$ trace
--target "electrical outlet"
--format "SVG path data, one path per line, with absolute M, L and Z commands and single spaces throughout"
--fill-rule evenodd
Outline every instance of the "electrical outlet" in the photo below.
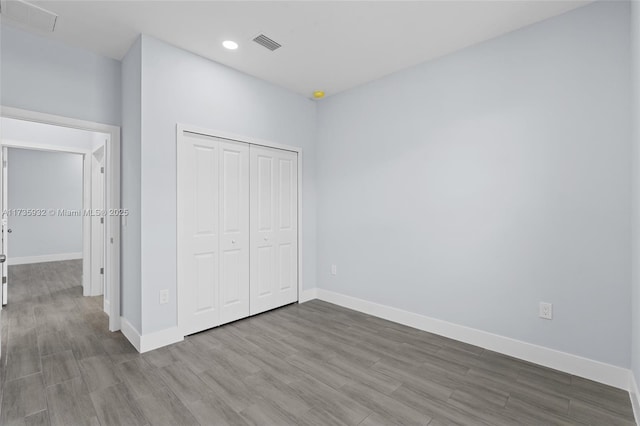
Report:
M 331 275 L 337 275 L 337 265 L 333 264 L 331 266 Z
M 166 290 L 161 290 L 159 294 L 159 303 L 162 304 L 167 304 L 169 301 L 169 293 L 168 289 L 164 289 Z
M 541 302 L 539 304 L 539 317 L 545 319 L 551 320 L 553 317 L 553 306 L 551 303 Z

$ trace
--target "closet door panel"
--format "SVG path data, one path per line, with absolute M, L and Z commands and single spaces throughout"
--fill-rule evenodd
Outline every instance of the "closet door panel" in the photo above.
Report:
M 279 262 L 278 268 L 279 274 L 279 291 L 286 291 L 293 288 L 295 279 L 293 272 L 292 264 L 295 259 L 295 254 L 291 243 L 281 243 L 279 246 L 279 256 L 278 254 Z
M 216 284 L 219 267 L 218 266 L 217 251 L 200 253 L 194 255 L 195 264 L 194 273 L 194 283 L 192 296 L 195 303 L 194 315 L 199 316 L 205 316 L 209 313 L 215 313 L 217 306 Z
M 256 251 L 256 261 L 257 265 L 254 277 L 255 277 L 257 288 L 257 298 L 259 303 L 261 299 L 272 296 L 274 293 L 274 270 L 273 266 L 275 257 L 274 253 L 274 249 L 272 245 L 260 245 Z
M 179 290 L 178 301 L 181 328 L 186 335 L 219 325 L 219 178 L 218 174 L 219 148 L 216 139 L 186 133 L 182 143 L 178 147 L 178 233 L 179 251 L 178 262 Z
M 251 311 L 252 315 L 297 301 L 297 154 L 287 151 L 251 146 L 250 151 L 251 164 L 250 168 L 251 190 L 250 214 L 251 218 L 251 278 Z
M 275 229 L 275 162 L 273 156 L 261 149 L 250 145 L 250 179 L 251 183 L 250 196 L 251 248 L 250 271 L 250 309 L 251 315 L 270 309 L 274 293 L 275 273 L 274 265 L 275 253 L 274 241 Z
M 220 308 L 221 313 L 220 323 L 225 323 L 249 316 L 249 163 L 249 149 L 247 144 L 230 142 L 220 142 L 220 200 L 221 255 Z
M 278 214 L 278 231 L 277 282 L 277 302 L 279 306 L 295 302 L 298 298 L 297 279 L 298 252 L 297 245 L 298 238 L 297 227 L 297 154 L 287 151 L 278 151 L 278 158 Z
M 256 209 L 257 219 L 257 230 L 263 235 L 267 236 L 274 231 L 274 209 L 275 205 L 274 200 L 275 195 L 274 180 L 274 159 L 268 155 L 257 155 L 252 170 L 252 175 L 255 179 L 253 189 L 256 192 L 255 197 L 255 202 L 251 203 L 252 208 Z

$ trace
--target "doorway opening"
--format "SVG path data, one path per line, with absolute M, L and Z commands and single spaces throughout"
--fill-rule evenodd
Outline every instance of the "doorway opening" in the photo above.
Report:
M 0 119 L 0 162 L 2 169 L 0 182 L 2 222 L 2 252 L 6 260 L 2 265 L 2 306 L 11 305 L 14 290 L 17 301 L 21 297 L 19 293 L 27 290 L 12 287 L 12 279 L 17 285 L 34 274 L 49 283 L 47 289 L 58 288 L 65 294 L 81 296 L 75 303 L 88 309 L 100 308 L 108 317 L 108 331 L 120 330 L 120 283 L 119 260 L 120 220 L 124 212 L 119 209 L 119 127 L 111 126 L 3 107 Z
M 45 300 L 46 297 L 64 290 L 75 289 L 82 295 L 83 275 L 83 216 L 76 214 L 83 209 L 83 174 L 84 158 L 82 154 L 9 147 L 4 146 L 2 150 L 4 177 L 3 195 L 6 201 L 4 211 L 6 223 L 6 233 L 4 237 L 3 252 L 7 257 L 7 279 L 3 284 L 2 306 L 27 303 L 36 299 Z

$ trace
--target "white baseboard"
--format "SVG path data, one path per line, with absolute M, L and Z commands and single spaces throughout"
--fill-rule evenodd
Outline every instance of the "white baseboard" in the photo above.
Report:
M 322 289 L 315 289 L 318 299 L 374 316 L 477 346 L 554 369 L 629 391 L 630 371 L 627 369 L 556 350 L 452 323 L 361 299 Z
M 630 380 L 629 389 L 631 402 L 635 420 L 636 424 L 640 424 L 640 394 L 637 383 L 635 379 L 635 376 L 632 371 L 630 375 Z
M 120 331 L 140 353 L 140 344 L 141 338 L 140 334 L 136 328 L 132 325 L 129 322 L 126 318 L 120 316 Z
M 303 290 L 299 297 L 299 303 L 303 303 L 317 298 L 317 288 L 312 288 L 314 289 Z
M 7 265 L 15 265 L 50 262 L 68 260 L 83 259 L 83 254 L 81 251 L 77 253 L 65 253 L 45 255 L 22 257 L 7 257 Z
M 110 317 L 109 326 L 109 331 L 113 332 L 122 330 L 121 329 L 121 325 L 122 317 L 116 317 L 116 319 L 112 322 Z
M 121 331 L 125 336 L 140 353 L 146 352 L 184 340 L 184 336 L 180 332 L 178 328 L 174 327 L 153 333 L 141 335 L 125 318 L 121 317 Z M 302 303 L 317 298 L 317 288 L 305 290 L 299 295 L 299 302 Z
M 144 353 L 161 347 L 170 345 L 184 340 L 184 336 L 180 332 L 176 326 L 171 328 L 152 333 L 142 335 L 141 338 L 139 352 Z
M 123 317 L 120 318 L 120 329 L 123 334 L 140 353 L 147 352 L 161 347 L 170 345 L 184 340 L 184 336 L 179 331 L 177 327 L 174 327 L 156 332 L 142 335 Z

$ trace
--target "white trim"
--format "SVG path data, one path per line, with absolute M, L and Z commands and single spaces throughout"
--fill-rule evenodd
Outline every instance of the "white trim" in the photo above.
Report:
M 98 217 L 90 216 L 87 233 L 89 236 L 87 243 L 90 247 L 86 269 L 89 275 L 89 296 L 96 296 L 105 295 L 103 304 L 109 303 L 105 293 L 105 279 L 104 270 L 99 270 L 106 267 L 106 224 L 104 223 L 105 217 Z M 92 150 L 91 154 L 85 155 L 85 167 L 89 164 L 88 171 L 90 178 L 84 182 L 88 186 L 85 189 L 89 207 L 84 210 L 90 209 L 92 211 L 105 211 L 106 185 L 106 181 L 103 170 L 100 169 L 105 166 L 106 152 L 106 140 L 97 148 Z M 99 162 L 95 156 L 98 151 L 102 151 L 102 158 Z M 101 197 L 96 200 L 96 193 L 101 192 Z M 105 312 L 109 315 L 109 311 Z
M 17 257 L 11 257 L 7 259 L 7 265 L 16 265 L 51 262 L 70 260 L 83 259 L 83 252 L 78 252 L 76 253 L 64 253 L 44 255 L 35 256 Z
M 299 299 L 299 303 L 303 303 L 318 298 L 318 291 L 317 287 L 312 289 L 304 290 L 300 295 Z
M 116 126 L 54 115 L 45 113 L 4 106 L 0 106 L 0 116 L 10 118 L 84 130 L 109 134 L 110 136 L 106 144 L 107 148 L 105 170 L 107 171 L 106 190 L 107 209 L 120 210 L 120 127 Z M 110 216 L 106 224 L 107 248 L 106 252 L 105 281 L 110 284 L 111 309 L 109 313 L 109 331 L 120 330 L 120 257 L 121 221 L 119 216 Z
M 121 328 L 120 330 L 122 333 L 136 349 L 139 353 L 140 351 L 141 335 L 133 325 L 129 323 L 130 322 L 123 317 L 120 317 L 120 324 Z
M 636 424 L 640 424 L 640 394 L 637 383 L 634 376 L 633 372 L 630 372 L 630 377 L 629 390 L 631 402 L 632 407 Z
M 145 335 L 141 335 L 137 329 L 122 316 L 120 320 L 122 334 L 125 336 L 138 352 L 143 353 L 162 347 L 177 343 L 185 339 L 177 327 L 173 327 L 163 330 Z
M 121 274 L 120 263 L 121 251 L 120 247 L 121 241 L 121 216 L 111 216 L 106 220 L 105 241 L 106 245 L 105 258 L 105 283 L 109 283 L 110 287 L 109 300 L 110 300 L 109 327 L 110 332 L 120 330 L 121 296 Z M 105 178 L 105 197 L 107 209 L 121 209 L 121 154 L 120 127 L 114 127 L 105 143 L 105 170 L 107 174 Z
M 177 327 L 172 327 L 167 329 L 152 333 L 140 335 L 140 347 L 139 351 L 142 353 L 173 344 L 184 340 L 184 336 Z
M 233 133 L 221 130 L 203 128 L 182 123 L 178 123 L 177 128 L 178 134 L 184 131 L 217 138 L 267 147 L 272 148 L 286 150 L 299 153 L 303 150 L 299 147 L 283 144 L 276 143 L 271 141 Z
M 629 391 L 629 383 L 630 371 L 627 369 L 548 348 L 437 319 L 345 295 L 322 289 L 317 289 L 317 298 L 321 300 L 418 329 L 440 335 L 544 366 Z
M 83 253 L 82 276 L 83 296 L 95 296 L 97 295 L 92 293 L 91 278 L 91 255 L 92 249 L 91 226 L 91 217 L 87 215 L 83 215 L 82 221 L 83 237 Z M 84 153 L 83 158 L 83 211 L 87 211 L 91 206 L 91 162 L 90 155 Z
M 184 134 L 184 132 L 188 132 L 223 139 L 271 148 L 280 149 L 297 153 L 298 199 L 298 216 L 297 220 L 298 238 L 298 301 L 303 302 L 311 299 L 303 300 L 303 237 L 302 227 L 303 221 L 302 213 L 303 209 L 303 194 L 302 190 L 303 184 L 303 155 L 302 148 L 273 142 L 261 139 L 233 133 L 221 130 L 207 129 L 196 126 L 181 123 L 177 123 L 176 128 L 176 144 L 180 144 Z M 179 289 L 180 277 L 178 264 L 176 280 L 176 297 L 179 298 Z M 178 230 L 180 219 L 179 207 L 177 210 L 177 220 L 176 237 L 178 242 L 180 237 Z M 176 305 L 178 321 L 178 327 L 180 327 L 180 301 L 178 300 Z M 180 258 L 178 255 L 178 263 Z
M 91 150 L 87 149 L 87 150 L 75 147 L 69 147 L 54 145 L 49 145 L 24 141 L 19 141 L 10 139 L 6 139 L 2 138 L 2 145 L 11 148 L 27 149 L 40 151 L 55 152 L 60 152 L 76 154 L 90 154 Z
M 8 157 L 8 149 L 5 147 L 0 147 L 0 165 L 2 168 L 0 175 L 1 184 L 0 205 L 2 209 L 0 213 L 1 222 L 0 226 L 2 234 L 1 252 L 6 255 L 8 252 L 8 238 L 4 238 L 4 233 L 7 228 L 7 216 L 5 212 L 8 206 L 8 168 L 3 166 Z M 3 278 L 1 286 L 0 303 L 0 314 L 2 309 L 2 306 L 8 304 L 8 266 L 5 256 L 5 261 L 1 266 L 1 275 Z
M 302 273 L 303 269 L 303 231 L 302 233 L 303 225 L 303 217 L 302 213 L 303 209 L 303 175 L 302 171 L 303 159 L 303 155 L 302 150 L 297 150 L 297 191 L 297 199 L 298 203 L 297 210 L 297 228 L 298 262 L 298 266 L 297 270 L 298 274 L 298 301 L 299 303 L 303 293 L 302 287 L 303 283 L 303 277 Z
M 50 114 L 5 106 L 0 106 L 0 115 L 3 117 L 54 125 L 84 130 L 94 131 L 106 133 L 112 133 L 114 129 L 119 129 L 119 127 L 111 125 L 93 122 Z

